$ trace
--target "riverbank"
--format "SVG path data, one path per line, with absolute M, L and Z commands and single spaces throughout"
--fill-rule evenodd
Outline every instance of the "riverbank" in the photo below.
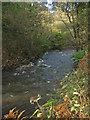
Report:
M 20 68 L 20 66 L 16 69 L 10 70 L 12 71 L 3 71 L 2 76 L 2 87 L 3 85 L 2 91 L 3 111 L 3 115 L 4 115 L 11 109 L 16 106 L 18 110 L 19 108 L 21 111 L 25 109 L 26 111 L 25 115 L 31 115 L 34 111 L 35 110 L 34 108 L 36 105 L 35 106 L 30 104 L 30 97 L 35 96 L 37 96 L 39 93 L 42 97 L 41 101 L 40 99 L 40 104 L 44 104 L 49 98 L 48 94 L 54 93 L 54 89 L 56 86 L 56 75 L 59 83 L 61 80 L 67 73 L 72 71 L 73 69 L 73 62 L 71 57 L 69 56 L 76 52 L 75 50 L 71 49 L 68 50 L 63 50 L 61 51 L 57 50 L 53 50 L 49 52 L 44 53 L 42 57 L 37 60 L 36 62 L 31 65 L 22 65 Z
M 39 105 L 37 104 L 38 108 L 39 109 L 34 112 L 38 113 L 36 115 L 36 117 L 34 113 L 33 114 L 30 118 L 34 118 L 45 119 L 49 120 L 49 119 L 72 118 L 84 118 L 89 120 L 89 105 L 88 82 L 88 53 L 86 52 L 85 56 L 82 57 L 84 58 L 79 59 L 81 54 L 80 53 L 78 57 L 75 58 L 79 58 L 76 60 L 79 60 L 78 64 L 78 68 L 72 72 L 67 74 L 64 79 L 61 80 L 60 85 L 57 81 L 57 88 L 54 89 L 55 93 L 54 95 L 52 94 L 51 93 L 49 101 L 43 105 L 39 107 Z M 38 98 L 36 101 L 34 97 L 33 100 L 33 101 L 37 103 L 37 101 L 42 98 L 38 97 Z M 74 56 L 77 56 L 78 54 L 79 53 L 75 53 Z
M 64 75 L 64 78 L 63 76 L 62 80 L 55 78 L 55 85 L 53 89 L 54 90 L 54 94 L 51 93 L 53 92 L 48 93 L 49 95 L 49 97 L 46 103 L 41 104 L 41 100 L 45 100 L 45 95 L 40 93 L 38 96 L 33 94 L 30 100 L 31 106 L 32 104 L 34 108 L 35 107 L 37 103 L 37 107 L 38 107 L 32 115 L 29 112 L 28 114 L 29 118 L 34 119 L 32 118 L 39 119 L 47 119 L 47 120 L 51 119 L 68 118 L 89 118 L 89 104 L 88 87 L 88 53 L 86 52 L 85 56 L 81 59 L 79 60 L 78 64 L 78 68 L 75 70 Z M 71 56 L 70 52 L 67 52 L 67 51 L 63 53 L 63 51 L 61 52 L 57 51 L 61 56 L 62 54 L 62 57 L 65 61 L 65 56 L 68 56 L 69 54 L 69 58 Z M 48 83 L 50 89 L 51 82 L 49 79 Z M 44 59 L 48 57 L 44 56 L 43 56 Z M 68 59 L 66 59 L 67 64 L 68 63 Z M 79 54 L 75 53 L 74 56 Z M 56 52 L 54 56 L 56 57 Z M 37 64 L 38 65 L 42 66 L 43 65 Z M 48 85 L 45 85 L 45 89 L 46 87 Z M 30 108 L 28 104 L 28 109 Z M 66 67 L 66 66 L 67 65 L 63 66 Z M 64 68 L 65 70 L 67 69 L 65 68 Z M 57 77 L 59 76 L 57 75 L 56 75 Z M 51 59 L 50 62 L 51 64 Z M 55 64 L 55 59 L 54 62 Z M 24 116 L 26 115 L 25 113 Z M 50 66 L 49 68 L 51 68 Z M 56 71 L 55 72 L 56 74 Z M 29 88 L 30 90 L 30 87 Z
M 29 58 L 30 57 L 23 57 L 22 59 L 22 56 L 19 60 L 19 57 L 17 60 L 17 58 L 13 60 L 7 60 L 3 66 L 2 64 L 2 70 L 5 71 L 12 71 L 12 70 L 17 68 L 18 67 L 23 66 L 21 65 L 26 65 L 31 63 L 35 63 L 38 59 L 42 57 L 45 52 L 49 52 L 55 50 L 55 49 L 51 49 L 50 50 L 39 53 L 37 56 L 33 56 Z M 73 46 L 71 47 L 64 47 L 61 49 L 56 49 L 56 50 L 60 51 L 65 50 L 67 50 L 72 49 L 70 50 L 75 49 Z M 2 62 L 3 64 L 3 61 Z

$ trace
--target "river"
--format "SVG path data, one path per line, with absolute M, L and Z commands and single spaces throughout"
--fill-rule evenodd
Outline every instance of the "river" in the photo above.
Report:
M 34 109 L 36 105 L 34 105 L 30 104 L 30 97 L 35 96 L 37 96 L 39 93 L 42 97 L 41 101 L 40 99 L 40 104 L 41 104 L 45 103 L 48 99 L 47 93 L 48 94 L 53 93 L 53 89 L 55 88 L 56 84 L 56 77 L 55 77 L 56 75 L 59 81 L 69 72 L 72 71 L 73 67 L 73 61 L 70 57 L 71 54 L 75 53 L 75 50 L 70 49 L 68 50 L 61 50 L 63 51 L 56 50 L 48 52 L 47 52 L 40 58 L 34 63 L 31 63 L 27 65 L 23 65 L 14 70 L 10 71 L 4 71 L 2 74 L 2 109 L 3 115 L 8 113 L 8 111 L 14 107 L 18 107 L 16 108 L 22 111 L 22 110 L 26 110 L 25 115 L 29 116 L 33 113 L 35 109 Z

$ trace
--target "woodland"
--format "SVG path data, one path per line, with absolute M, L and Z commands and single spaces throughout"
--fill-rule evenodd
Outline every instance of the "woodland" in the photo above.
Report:
M 40 95 L 37 96 L 37 98 L 32 97 L 30 100 L 30 104 L 37 104 L 37 108 L 31 116 L 24 116 L 22 118 L 22 114 L 26 111 L 19 111 L 14 108 L 10 110 L 8 114 L 4 115 L 3 120 L 12 118 L 17 120 L 22 119 L 30 119 L 53 120 L 63 118 L 84 118 L 89 119 L 89 113 L 88 80 L 88 54 L 89 56 L 88 47 L 88 27 L 89 3 L 83 2 L 54 2 L 50 5 L 49 3 L 48 8 L 46 4 L 47 3 L 42 2 L 38 3 L 39 2 L 32 3 L 24 2 L 15 2 L 17 3 L 12 2 L 4 3 L 3 1 L 2 6 L 2 70 L 5 71 L 9 71 L 16 68 L 21 65 L 29 64 L 30 62 L 34 62 L 44 54 L 45 52 L 54 50 L 58 50 L 62 51 L 63 49 L 67 50 L 68 49 L 75 49 L 76 51 L 77 52 L 70 56 L 72 57 L 74 61 L 75 66 L 74 71 L 70 72 L 72 73 L 67 73 L 67 75 L 58 83 L 56 82 L 57 86 L 58 87 L 54 89 L 55 93 L 55 95 L 51 94 L 49 98 L 51 98 L 45 104 L 41 105 L 39 104 L 39 100 L 42 99 Z

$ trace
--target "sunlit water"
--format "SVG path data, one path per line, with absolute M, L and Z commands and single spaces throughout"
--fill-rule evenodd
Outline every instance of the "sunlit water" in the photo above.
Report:
M 30 97 L 33 96 L 37 96 L 39 93 L 42 97 L 42 98 L 39 102 L 42 104 L 46 102 L 48 100 L 48 96 L 46 96 L 46 94 L 51 93 L 53 93 L 53 90 L 56 86 L 56 79 L 55 77 L 56 75 L 59 81 L 69 72 L 72 71 L 73 67 L 73 62 L 71 58 L 70 59 L 70 55 L 74 53 L 76 51 L 74 50 L 65 50 L 61 51 L 55 50 L 56 51 L 46 52 L 38 61 L 34 63 L 30 63 L 29 65 L 25 65 L 20 67 L 15 70 L 13 70 L 10 72 L 3 72 L 2 79 L 3 88 L 2 92 L 3 98 L 3 115 L 7 113 L 8 113 L 9 110 L 16 106 L 18 110 L 19 109 L 22 110 L 26 110 L 25 116 L 26 115 L 31 115 L 35 109 L 34 109 L 36 105 L 34 105 L 30 104 Z

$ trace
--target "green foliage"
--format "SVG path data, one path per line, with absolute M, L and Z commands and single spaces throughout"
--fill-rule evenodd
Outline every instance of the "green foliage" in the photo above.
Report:
M 40 8 L 36 2 L 32 8 L 30 4 L 31 3 L 3 3 L 2 6 L 3 9 L 2 14 L 3 23 L 2 24 L 3 44 L 3 56 L 2 61 L 3 68 L 13 66 L 15 66 L 21 63 L 25 63 L 29 62 L 29 61 L 34 59 L 41 55 L 42 55 L 42 53 L 52 48 L 52 45 L 50 39 L 50 34 L 48 38 L 48 34 L 49 34 L 46 28 L 42 26 L 43 15 L 42 12 L 43 10 L 44 12 L 47 11 L 43 8 Z M 46 16 L 44 16 L 44 21 L 45 24 L 49 23 Z
M 82 50 L 80 50 L 75 53 L 69 57 L 74 58 L 73 61 L 75 61 L 75 63 L 77 63 L 81 60 L 79 59 L 82 59 L 86 54 L 87 49 L 85 48 Z
M 65 32 L 61 32 L 60 30 L 55 33 L 54 34 L 54 47 L 58 49 L 62 48 L 65 44 L 66 44 L 64 40 L 65 38 Z
M 37 98 L 31 97 L 30 102 L 32 104 L 36 102 L 37 105 L 39 109 L 38 109 L 29 117 L 32 118 L 35 116 L 35 118 L 39 118 L 40 119 L 41 118 L 48 119 L 53 115 L 54 116 L 53 112 L 50 111 L 52 111 L 52 107 L 53 101 L 48 102 L 41 106 L 38 101 L 42 98 L 40 97 L 42 96 L 38 95 Z M 36 115 L 36 113 L 37 113 L 37 114 Z
M 31 60 L 31 61 L 40 56 L 44 53 L 43 52 L 47 51 L 51 49 L 61 49 L 67 47 L 73 47 L 81 48 L 86 45 L 87 41 L 86 43 L 87 35 L 86 37 L 87 31 L 87 4 L 81 3 L 78 4 L 74 3 L 59 3 L 63 6 L 63 10 L 61 9 L 55 9 L 56 11 L 54 15 L 50 14 L 45 7 L 39 7 L 39 3 L 34 3 L 34 6 L 31 6 L 31 3 L 19 3 L 10 2 L 6 3 L 2 3 L 2 20 L 3 18 L 2 25 L 2 34 L 3 38 L 2 40 L 3 44 L 3 48 L 2 53 L 3 53 L 2 62 L 2 68 L 19 65 L 20 64 L 25 64 Z M 69 6 L 67 5 L 71 6 L 71 14 L 68 10 L 66 13 L 66 10 L 64 6 Z M 80 52 L 81 57 L 78 55 L 75 56 L 78 62 L 83 55 L 83 52 Z M 77 8 L 77 5 L 79 5 L 79 9 L 78 7 L 79 12 L 78 12 L 72 10 Z M 72 22 L 70 24 L 67 14 L 69 14 L 69 16 Z M 73 39 L 75 35 L 77 36 L 73 41 Z M 78 59 L 77 56 L 79 56 L 79 58 Z
M 41 106 L 38 105 L 40 109 L 38 111 L 36 118 L 43 119 L 48 119 L 65 118 L 88 118 L 89 116 L 89 106 L 88 89 L 88 69 L 87 71 L 88 65 L 88 61 L 87 56 L 86 56 L 81 59 L 80 60 L 78 64 L 78 68 L 77 70 L 67 74 L 64 79 L 61 80 L 60 85 L 59 85 L 54 89 L 55 93 L 50 95 L 50 98 L 48 102 Z
M 50 40 L 44 35 L 40 36 L 39 38 L 42 42 L 43 52 L 44 50 L 44 52 L 49 50 L 52 49 L 52 44 Z
M 66 92 L 66 96 L 68 93 L 69 92 L 69 104 L 70 102 L 69 106 L 71 111 L 75 113 L 74 114 L 77 116 L 79 113 L 79 117 L 83 116 L 87 116 L 88 115 L 87 112 L 87 105 L 89 104 L 88 101 L 88 88 L 87 90 L 88 84 L 88 74 L 87 70 L 88 64 L 87 65 L 88 60 L 84 58 L 80 60 L 79 66 L 78 70 L 73 72 L 69 75 L 67 79 L 68 83 L 67 82 L 67 87 L 64 87 L 63 91 L 64 89 Z M 83 115 L 80 116 L 81 112 L 82 112 Z M 70 91 L 67 91 L 65 90 L 67 89 Z

